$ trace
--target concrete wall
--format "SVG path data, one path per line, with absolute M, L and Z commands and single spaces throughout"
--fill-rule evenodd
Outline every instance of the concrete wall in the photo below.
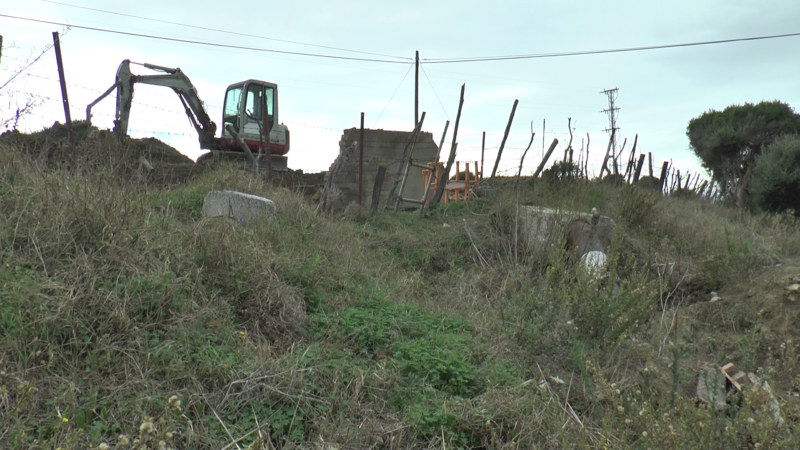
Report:
M 382 184 L 380 207 L 384 206 L 389 193 L 394 185 L 396 173 L 404 167 L 402 159 L 404 149 L 411 132 L 364 129 L 363 204 L 368 207 L 371 203 L 373 188 L 379 165 L 387 168 Z M 340 151 L 337 159 L 343 159 L 343 165 L 334 178 L 333 185 L 341 192 L 341 196 L 334 202 L 334 207 L 338 209 L 358 200 L 359 147 L 352 144 L 360 139 L 360 129 L 354 128 L 344 131 L 340 143 Z M 423 164 L 434 161 L 438 149 L 431 133 L 421 132 L 414 147 L 413 156 L 414 161 Z M 424 191 L 422 172 L 419 168 L 411 167 L 404 191 L 403 197 L 421 199 Z M 419 206 L 405 202 L 402 206 Z M 331 168 L 336 164 L 335 160 Z

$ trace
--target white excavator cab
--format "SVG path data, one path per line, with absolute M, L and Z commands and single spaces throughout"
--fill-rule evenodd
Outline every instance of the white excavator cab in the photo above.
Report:
M 277 120 L 277 85 L 257 80 L 248 80 L 227 87 L 223 112 L 223 137 L 228 137 L 229 133 L 224 129 L 230 124 L 244 140 L 260 140 L 264 125 L 264 107 L 267 111 L 267 127 L 271 133 Z

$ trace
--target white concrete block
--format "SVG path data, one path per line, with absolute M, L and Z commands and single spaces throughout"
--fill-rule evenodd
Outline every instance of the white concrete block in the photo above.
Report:
M 206 216 L 213 217 L 223 216 L 234 220 L 240 225 L 246 225 L 254 221 L 265 218 L 273 221 L 276 217 L 276 208 L 273 201 L 266 198 L 240 192 L 224 190 L 225 191 L 215 191 L 209 192 L 204 201 L 203 207 L 203 211 Z

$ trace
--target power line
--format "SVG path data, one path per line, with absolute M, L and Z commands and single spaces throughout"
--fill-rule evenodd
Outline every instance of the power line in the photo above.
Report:
M 397 61 L 329 55 L 287 51 L 234 45 L 168 37 L 115 30 L 77 25 L 22 17 L 3 14 L 0 14 L 1 17 L 25 21 L 55 25 L 78 29 L 116 34 L 137 37 L 175 42 L 222 48 L 235 49 L 291 55 L 356 61 L 401 64 L 407 64 L 407 61 Z
M 376 53 L 355 50 L 343 48 L 308 43 L 262 36 L 236 32 L 175 22 L 134 15 L 76 5 L 49 0 L 38 0 L 40 1 L 75 8 L 99 12 L 119 16 L 132 18 L 185 27 L 234 35 L 274 41 L 323 48 L 342 51 L 356 53 L 393 58 L 405 60 L 410 60 L 413 58 Z
M 397 92 L 410 72 L 412 67 L 414 67 L 414 64 L 410 64 L 408 70 L 399 84 L 383 109 L 376 120 L 373 124 L 373 128 L 375 126 L 380 119 L 383 114 Z
M 423 72 L 431 87 L 440 105 L 448 120 L 449 120 L 449 116 L 438 95 L 432 83 L 425 70 L 423 66 L 419 66 L 422 68 Z
M 573 56 L 630 52 L 685 47 L 709 45 L 738 42 L 764 40 L 800 36 L 800 32 L 792 33 L 751 37 L 720 40 L 658 45 L 612 49 L 550 53 L 500 56 L 454 58 L 424 59 L 426 63 L 433 64 L 450 63 L 495 61 L 525 59 L 548 58 L 556 57 Z

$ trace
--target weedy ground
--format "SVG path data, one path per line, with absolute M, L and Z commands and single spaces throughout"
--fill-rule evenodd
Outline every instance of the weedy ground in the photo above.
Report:
M 705 449 L 800 448 L 795 429 L 800 418 L 799 301 L 785 288 L 800 276 L 798 224 L 788 217 L 740 215 L 727 207 L 689 198 L 666 198 L 635 187 L 618 188 L 581 180 L 542 182 L 522 179 L 519 203 L 585 211 L 595 207 L 615 220 L 618 226 L 607 275 L 598 282 L 580 276 L 561 238 L 533 247 L 517 231 L 515 182 L 498 182 L 480 190 L 470 203 L 451 203 L 425 216 L 415 213 L 356 215 L 319 213 L 302 193 L 269 185 L 236 168 L 222 165 L 193 172 L 175 181 L 147 174 L 127 150 L 107 141 L 82 150 L 92 161 L 44 167 L 9 142 L 0 143 L 0 447 L 12 449 L 159 448 L 202 449 L 260 448 L 277 449 L 541 448 L 622 449 L 669 448 Z M 786 423 L 780 426 L 758 395 L 736 396 L 719 412 L 695 400 L 696 374 L 703 367 L 731 362 L 770 381 Z M 200 214 L 207 191 L 230 188 L 274 199 L 278 220 L 245 228 Z M 709 303 L 711 290 L 722 298 Z

